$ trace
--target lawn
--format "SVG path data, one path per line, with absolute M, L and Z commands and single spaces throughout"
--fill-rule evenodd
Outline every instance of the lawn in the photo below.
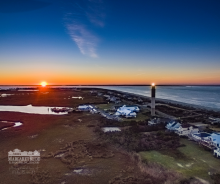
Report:
M 108 109 L 110 109 L 114 106 L 116 105 L 112 103 L 107 103 L 109 104 L 103 104 L 95 105 L 99 108 L 103 110 L 106 109 L 110 110 Z
M 220 132 L 220 128 L 218 127 L 213 127 L 209 128 L 217 132 Z
M 209 172 L 220 172 L 220 160 L 213 157 L 212 153 L 208 151 L 207 151 L 200 147 L 194 142 L 192 142 L 186 139 L 181 139 L 181 143 L 185 144 L 187 146 L 183 147 L 179 147 L 179 151 L 185 154 L 186 158 L 185 159 L 181 159 L 173 158 L 172 156 L 161 154 L 160 152 L 156 151 L 152 151 L 140 152 L 141 157 L 145 160 L 145 159 L 149 161 L 150 162 L 156 162 L 170 169 L 177 171 L 181 173 L 187 177 L 195 176 L 206 180 L 210 180 Z
M 142 111 L 137 113 L 137 117 L 135 118 L 122 118 L 124 122 L 125 121 L 144 121 L 149 119 L 149 118 L 146 114 L 146 112 L 150 112 L 147 110 L 142 110 Z

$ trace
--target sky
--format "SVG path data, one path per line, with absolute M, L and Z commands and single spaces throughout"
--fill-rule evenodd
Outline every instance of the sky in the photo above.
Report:
M 149 84 L 153 82 L 157 84 L 167 84 L 190 85 L 197 84 L 220 85 L 220 0 L 116 0 L 4 0 L 0 0 L 0 85 L 35 85 L 45 81 L 49 84 L 54 85 L 130 85 L 134 84 L 139 85 Z

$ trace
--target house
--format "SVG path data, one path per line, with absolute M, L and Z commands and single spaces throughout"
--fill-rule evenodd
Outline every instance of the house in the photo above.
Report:
M 93 114 L 98 113 L 98 111 L 94 108 L 90 108 L 90 112 Z
M 102 93 L 99 93 L 96 95 L 101 96 L 102 96 Z
M 148 121 L 148 125 L 152 125 L 159 124 L 163 123 L 164 124 L 170 121 L 170 119 L 166 118 L 160 118 L 162 117 L 158 118 L 155 117 L 155 118 Z
M 122 102 L 120 100 L 116 100 L 115 103 L 116 104 L 118 104 Z
M 116 113 L 114 114 L 117 116 L 121 116 L 119 115 L 124 116 L 127 118 L 133 118 L 131 117 L 135 118 L 137 114 L 136 113 L 137 111 L 138 113 L 140 109 L 138 108 L 140 107 L 134 106 L 128 106 L 124 105 L 124 106 L 118 108 Z
M 140 97 L 138 100 L 139 103 L 142 103 L 143 101 Z
M 90 108 L 89 105 L 79 105 L 78 108 L 78 110 L 83 111 L 89 111 Z
M 210 137 L 209 136 L 211 143 L 211 145 L 217 148 L 220 148 L 220 134 L 214 133 L 212 133 Z
M 127 118 L 136 118 L 137 115 L 136 112 L 131 111 L 129 110 L 125 110 L 125 112 L 124 116 Z
M 93 106 L 89 105 L 79 105 L 78 108 L 78 110 L 83 111 L 92 111 L 90 110 L 94 111 L 95 110 L 96 111 Z
M 115 115 L 119 115 L 124 116 L 127 118 L 136 118 L 136 115 L 138 115 L 134 112 L 130 110 L 126 109 L 121 109 L 123 110 L 117 111 Z
M 98 92 L 96 91 L 91 90 L 90 93 L 92 94 L 96 94 Z
M 188 136 L 190 134 L 197 133 L 199 132 L 199 128 L 193 125 L 185 124 L 183 124 L 179 126 L 180 127 L 176 129 L 175 132 L 176 133 L 180 136 Z
M 110 96 L 109 101 L 113 102 L 117 101 L 118 98 L 114 96 L 112 97 L 111 98 Z
M 103 97 L 105 97 L 108 101 L 110 99 L 110 95 L 103 95 Z
M 139 112 L 140 110 L 141 109 L 137 106 L 128 106 L 124 105 L 120 108 L 123 109 L 127 109 L 135 112 Z
M 211 124 L 216 124 L 220 123 L 220 118 L 209 117 L 209 120 Z
M 215 156 L 218 158 L 220 158 L 220 148 L 216 148 L 218 149 L 214 149 L 213 154 Z
M 171 131 L 174 131 L 178 129 L 181 125 L 178 121 L 173 120 L 169 122 L 166 126 L 167 129 Z
M 208 141 L 210 136 L 212 135 L 210 134 L 205 132 L 201 132 L 199 133 L 191 133 L 190 136 L 191 139 L 198 142 L 199 141 L 203 140 L 204 141 Z
M 114 97 L 110 97 L 108 100 L 111 102 L 114 102 L 116 104 L 121 103 L 120 98 L 118 97 L 112 96 Z
M 148 125 L 151 125 L 149 126 L 154 125 L 155 125 L 159 123 L 159 118 L 156 118 L 152 119 L 148 121 Z

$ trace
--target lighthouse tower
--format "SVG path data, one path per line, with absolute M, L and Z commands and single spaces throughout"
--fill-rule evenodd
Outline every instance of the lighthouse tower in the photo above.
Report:
M 151 88 L 151 116 L 155 116 L 155 96 L 156 90 L 155 85 L 156 84 L 152 83 Z

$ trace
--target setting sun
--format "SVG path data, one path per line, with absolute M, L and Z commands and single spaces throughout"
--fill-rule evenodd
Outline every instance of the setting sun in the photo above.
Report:
M 42 82 L 39 84 L 43 87 L 47 86 L 47 82 Z

